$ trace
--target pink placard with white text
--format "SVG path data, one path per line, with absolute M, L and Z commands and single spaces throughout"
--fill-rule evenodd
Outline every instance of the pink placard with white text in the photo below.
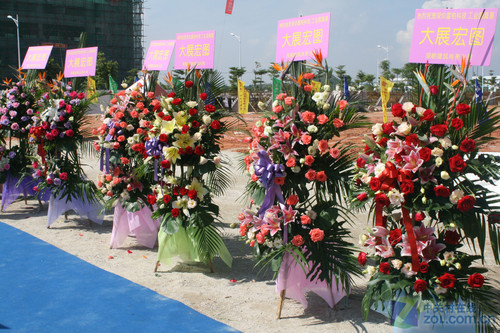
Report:
M 64 75 L 65 78 L 75 77 L 94 76 L 95 74 L 97 57 L 98 47 L 88 47 L 90 48 L 68 49 L 66 52 Z
M 416 9 L 412 41 L 409 62 L 416 63 L 449 64 L 460 64 L 462 58 L 468 59 L 471 49 L 470 65 L 489 66 L 490 62 L 498 12 L 498 8 L 479 9 Z
M 30 46 L 28 49 L 22 64 L 22 68 L 26 70 L 27 69 L 45 69 L 47 63 L 51 52 L 53 47 L 52 45 L 48 46 Z
M 309 60 L 313 58 L 313 50 L 320 50 L 324 58 L 328 57 L 329 44 L 330 22 L 330 12 L 319 14 L 289 19 L 278 21 L 278 26 L 276 52 L 276 62 L 279 63 L 283 61 L 300 60 Z
M 177 70 L 182 69 L 192 68 L 196 65 L 196 69 L 209 69 L 213 68 L 214 61 L 215 41 L 215 30 L 210 31 L 205 31 L 185 33 L 177 33 L 176 37 L 175 60 L 174 68 Z
M 175 40 L 157 40 L 155 41 L 151 41 L 144 62 L 143 69 L 152 70 L 164 71 L 168 69 L 169 64 L 171 57 L 175 44 Z

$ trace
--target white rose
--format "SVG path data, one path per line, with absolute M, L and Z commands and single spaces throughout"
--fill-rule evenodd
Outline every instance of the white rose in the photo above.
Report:
M 206 164 L 208 161 L 205 157 L 200 157 L 200 161 L 199 164 L 202 165 Z
M 325 103 L 323 106 L 323 110 L 328 110 L 329 109 L 331 105 L 329 103 Z
M 464 196 L 464 194 L 463 190 L 459 189 L 455 189 L 450 195 L 449 199 L 452 204 L 457 204 L 460 199 Z
M 448 172 L 444 171 L 442 171 L 440 175 L 441 179 L 446 180 L 450 179 L 450 174 L 449 176 Z
M 271 136 L 273 132 L 272 127 L 268 126 L 265 126 L 264 131 L 264 135 L 267 136 Z
M 283 243 L 282 239 L 276 239 L 274 242 L 274 247 L 278 249 L 282 247 Z
M 295 166 L 291 168 L 292 172 L 297 173 L 299 173 L 301 169 L 299 166 Z
M 460 148 L 456 145 L 452 145 L 451 149 L 452 147 L 452 150 L 457 150 Z
M 329 92 L 331 89 L 332 88 L 328 85 L 324 85 L 323 87 L 322 85 L 322 90 L 325 92 Z
M 423 115 L 426 110 L 426 109 L 421 107 L 417 107 L 416 110 L 417 115 L 420 117 L 424 116 Z
M 372 126 L 372 134 L 376 136 L 382 135 L 383 133 L 383 128 L 381 123 L 378 123 Z
M 309 125 L 307 129 L 308 132 L 311 133 L 315 133 L 319 130 L 318 129 L 315 125 Z
M 133 131 L 134 130 L 134 126 L 130 124 L 128 124 L 126 128 L 128 131 Z
M 363 184 L 369 184 L 371 179 L 371 177 L 366 174 L 362 174 L 361 178 L 360 178 Z
M 364 234 L 360 234 L 359 237 L 359 242 L 358 240 L 359 245 L 364 245 L 367 240 L 369 239 L 368 235 Z
M 437 148 L 432 149 L 431 153 L 432 155 L 433 156 L 440 157 L 442 156 L 444 151 L 442 149 L 435 147 Z
M 440 157 L 438 157 L 437 159 L 436 157 L 435 163 L 437 167 L 440 167 L 442 165 L 443 161 L 444 160 Z
M 197 206 L 197 202 L 194 200 L 190 199 L 189 201 L 188 199 L 187 205 L 189 209 L 195 208 Z
M 201 139 L 202 135 L 200 132 L 196 132 L 193 136 L 193 138 L 195 141 L 199 141 Z
M 439 140 L 439 141 L 441 145 L 444 149 L 449 149 L 452 145 L 451 139 L 448 137 L 440 139 Z
M 447 290 L 449 289 L 441 287 L 440 285 L 436 285 L 434 288 L 435 293 L 438 294 L 443 294 L 447 293 Z
M 203 123 L 208 126 L 209 125 L 211 124 L 212 120 L 210 116 L 206 115 L 205 114 L 202 118 Z
M 274 242 L 272 240 L 266 239 L 265 241 L 265 245 L 270 248 L 272 248 L 274 246 Z
M 255 237 L 255 233 L 252 231 L 248 231 L 247 236 L 250 241 L 254 239 Z
M 402 122 L 398 127 L 397 129 L 398 133 L 405 135 L 407 135 L 411 132 L 412 126 L 406 122 Z
M 317 148 L 314 146 L 309 146 L 308 149 L 308 153 L 313 156 L 315 156 L 317 151 Z
M 411 112 L 412 110 L 415 106 L 412 102 L 405 102 L 402 106 L 403 110 L 407 112 Z
M 199 104 L 195 101 L 188 101 L 186 104 L 189 108 L 193 108 L 197 106 Z
M 400 205 L 403 201 L 404 203 L 404 198 L 402 194 L 398 191 L 394 189 L 392 189 L 388 194 L 391 204 L 396 205 Z
M 421 200 L 422 204 L 426 205 L 425 204 L 427 203 L 427 199 L 424 195 L 424 198 L 423 196 Z
M 398 259 L 393 259 L 395 260 L 391 260 L 391 263 L 394 268 L 398 270 L 400 270 L 403 264 L 403 262 L 402 261 Z
M 311 210 L 310 210 L 306 212 L 306 215 L 310 217 L 313 220 L 315 220 L 317 216 L 317 213 L 315 211 Z
M 134 144 L 134 138 L 133 137 L 129 137 L 128 139 L 127 137 L 127 143 L 131 145 Z
M 275 107 L 279 105 L 279 101 L 278 100 L 274 100 L 272 104 L 273 107 Z M 256 125 L 259 126 L 261 125 Z
M 260 110 L 264 110 L 266 109 L 266 105 L 261 101 L 258 102 L 258 107 Z

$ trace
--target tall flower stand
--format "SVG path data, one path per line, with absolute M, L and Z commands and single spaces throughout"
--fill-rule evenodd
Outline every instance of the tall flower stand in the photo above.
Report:
M 153 248 L 158 237 L 158 232 L 160 225 L 160 221 L 152 218 L 152 212 L 149 207 L 145 206 L 136 212 L 128 212 L 119 201 L 114 210 L 113 224 L 113 228 L 111 237 L 110 248 L 117 248 L 121 246 L 129 234 L 134 234 L 138 243 L 149 248 Z

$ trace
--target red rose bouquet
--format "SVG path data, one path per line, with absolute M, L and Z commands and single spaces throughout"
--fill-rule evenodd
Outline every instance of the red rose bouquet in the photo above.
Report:
M 372 208 L 375 218 L 375 227 L 361 238 L 361 242 L 369 256 L 374 258 L 376 266 L 369 266 L 370 280 L 363 302 L 363 309 L 366 315 L 372 304 L 397 298 L 403 292 L 407 295 L 415 295 L 415 300 L 456 300 L 460 297 L 464 302 L 475 302 L 479 311 L 486 313 L 498 312 L 498 304 L 489 297 L 491 285 L 482 275 L 487 270 L 473 265 L 474 260 L 484 259 L 485 235 L 488 230 L 492 239 L 500 237 L 500 226 L 488 222 L 488 216 L 495 208 L 498 197 L 485 186 L 489 182 L 499 179 L 500 160 L 495 156 L 478 153 L 480 146 L 492 138 L 487 135 L 497 128 L 500 118 L 497 109 L 488 109 L 479 99 L 467 103 L 463 92 L 467 83 L 463 72 L 438 66 L 425 68 L 424 74 L 417 72 L 421 88 L 417 105 L 410 102 L 392 105 L 393 120 L 383 124 L 375 124 L 372 128 L 372 135 L 367 137 L 365 151 L 356 161 L 357 174 L 354 179 L 352 203 L 356 208 L 373 200 Z M 464 242 L 478 243 L 481 255 L 471 255 L 466 251 L 461 251 Z M 499 259 L 498 243 L 491 241 L 497 263 Z M 367 253 L 362 252 L 359 258 L 361 264 L 365 266 Z
M 206 262 L 211 266 L 211 259 L 216 255 L 221 257 L 227 265 L 231 265 L 232 259 L 215 225 L 219 215 L 219 207 L 212 202 L 212 196 L 222 193 L 230 184 L 228 170 L 220 160 L 220 140 L 230 124 L 226 117 L 230 115 L 218 108 L 216 97 L 222 92 L 222 75 L 215 71 L 190 70 L 183 83 L 170 75 L 166 79 L 172 91 L 167 96 L 161 98 L 161 108 L 154 111 L 154 118 L 147 133 L 148 139 L 145 144 L 149 163 L 154 164 L 156 184 L 152 195 L 148 196 L 148 201 L 158 207 L 152 217 L 161 219 L 158 260 L 169 263 L 174 256 L 179 256 L 183 259 Z

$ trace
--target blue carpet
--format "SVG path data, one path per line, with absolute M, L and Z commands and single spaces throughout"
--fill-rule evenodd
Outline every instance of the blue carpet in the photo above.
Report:
M 199 313 L 179 302 L 160 295 L 155 292 L 109 272 L 105 271 L 13 227 L 0 223 L 0 332 L 193 332 L 235 332 L 236 330 Z

